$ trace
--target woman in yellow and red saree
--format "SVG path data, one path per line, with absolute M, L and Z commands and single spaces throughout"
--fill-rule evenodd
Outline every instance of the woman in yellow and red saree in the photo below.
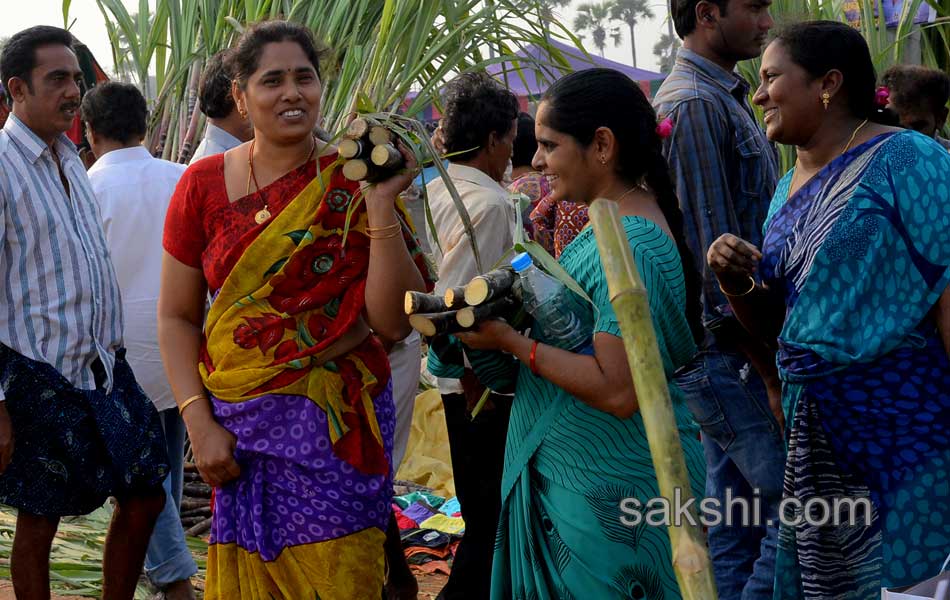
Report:
M 397 193 L 409 184 L 409 173 L 364 190 L 342 177 L 337 155 L 310 136 L 319 114 L 320 87 L 316 55 L 308 30 L 278 20 L 250 28 L 235 51 L 237 107 L 255 124 L 255 141 L 193 164 L 183 177 L 169 207 L 164 236 L 165 255 L 158 327 L 166 367 L 190 435 L 199 471 L 216 488 L 205 598 L 379 598 L 384 576 L 383 539 L 390 512 L 394 415 L 389 366 L 384 348 L 370 330 L 389 339 L 403 338 L 409 330 L 399 299 L 406 289 L 422 289 L 424 264 L 404 212 L 394 204 Z M 214 298 L 201 332 L 202 301 L 208 289 Z

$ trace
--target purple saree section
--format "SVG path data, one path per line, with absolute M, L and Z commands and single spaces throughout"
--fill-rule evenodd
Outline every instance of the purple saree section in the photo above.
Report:
M 332 450 L 326 413 L 306 397 L 291 395 L 267 395 L 239 403 L 229 403 L 213 399 L 214 413 L 219 423 L 236 435 L 238 442 L 236 456 L 242 472 L 238 479 L 216 490 L 211 536 L 211 544 L 235 543 L 249 552 L 258 552 L 264 561 L 274 560 L 287 547 L 335 539 L 371 527 L 385 531 L 389 516 L 392 488 L 392 471 L 386 477 L 364 475 L 335 455 Z M 387 456 L 391 456 L 394 426 L 394 409 L 391 384 L 373 401 Z

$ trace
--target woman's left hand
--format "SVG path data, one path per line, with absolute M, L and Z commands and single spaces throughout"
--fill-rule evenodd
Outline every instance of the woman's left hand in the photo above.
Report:
M 363 183 L 363 195 L 369 203 L 377 201 L 391 203 L 395 201 L 399 194 L 406 190 L 418 173 L 418 164 L 413 153 L 409 150 L 403 142 L 399 141 L 396 146 L 404 158 L 405 166 L 388 179 L 373 184 Z
M 480 323 L 477 329 L 466 332 L 461 332 L 454 334 L 461 342 L 470 348 L 478 350 L 504 350 L 507 346 L 507 341 L 513 335 L 521 335 L 505 321 L 492 319 Z

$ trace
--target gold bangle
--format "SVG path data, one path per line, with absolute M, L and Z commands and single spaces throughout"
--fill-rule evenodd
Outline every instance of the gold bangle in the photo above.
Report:
M 387 226 L 377 228 L 373 227 L 367 227 L 365 231 L 369 234 L 374 233 L 381 233 L 385 232 L 387 233 L 393 231 L 401 230 L 402 224 L 398 222 Z
M 383 235 L 374 235 L 371 233 L 367 232 L 367 236 L 372 240 L 376 240 L 389 239 L 394 238 L 401 237 L 402 233 L 400 229 L 389 234 Z
M 748 278 L 751 284 L 750 288 L 742 293 L 734 294 L 727 292 L 722 286 L 720 281 L 719 286 L 721 291 L 725 296 L 730 297 L 740 297 L 745 296 L 752 292 L 756 287 L 756 283 L 754 279 L 751 275 L 747 275 Z
M 204 393 L 200 393 L 192 396 L 188 398 L 180 404 L 178 408 L 180 415 L 183 414 L 184 410 L 193 403 L 200 399 L 207 399 L 207 397 Z

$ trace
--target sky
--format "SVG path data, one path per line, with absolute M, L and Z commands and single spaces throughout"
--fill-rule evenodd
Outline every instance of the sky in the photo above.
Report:
M 111 49 L 101 13 L 95 0 L 72 0 L 70 10 L 71 30 L 76 37 L 89 47 L 103 68 L 110 73 L 114 71 Z M 0 21 L 0 38 L 7 37 L 30 26 L 42 24 L 63 27 L 62 0 L 0 0 L 4 3 L 3 17 Z M 652 51 L 653 46 L 666 30 L 666 3 L 662 0 L 650 0 L 656 18 L 637 27 L 637 43 L 638 67 L 650 70 L 657 70 L 657 60 Z M 623 38 L 620 46 L 615 47 L 609 44 L 605 52 L 606 58 L 631 65 L 631 52 L 628 28 L 621 23 L 620 30 Z M 571 28 L 576 12 L 576 6 L 582 4 L 582 0 L 575 0 L 570 7 L 560 9 L 561 22 Z M 138 0 L 122 0 L 132 13 L 137 7 Z M 584 44 L 591 53 L 597 53 L 590 39 L 586 39 Z

